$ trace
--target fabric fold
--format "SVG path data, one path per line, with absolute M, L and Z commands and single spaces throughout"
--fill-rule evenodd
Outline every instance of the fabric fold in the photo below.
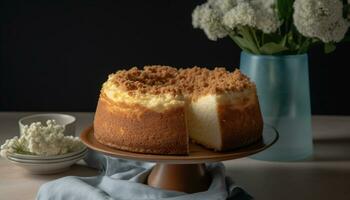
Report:
M 83 177 L 71 176 L 65 177 L 43 184 L 40 188 L 37 195 L 37 200 L 74 200 L 78 199 L 89 200 L 162 200 L 223 200 L 227 199 L 236 200 L 248 200 L 253 198 L 244 191 L 244 190 L 236 186 L 230 177 L 225 177 L 225 166 L 221 163 L 211 163 L 206 165 L 208 173 L 212 176 L 212 181 L 207 191 L 190 194 L 182 192 L 158 189 L 144 184 L 154 164 L 154 163 L 143 162 L 120 159 L 103 155 L 95 152 L 90 152 L 88 156 L 85 160 L 88 165 L 101 170 L 101 175 L 93 177 Z

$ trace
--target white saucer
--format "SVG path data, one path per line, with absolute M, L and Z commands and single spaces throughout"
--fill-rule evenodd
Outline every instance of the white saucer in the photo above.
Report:
M 27 170 L 29 173 L 34 174 L 50 174 L 62 172 L 67 170 L 72 165 L 86 156 L 86 151 L 78 156 L 73 158 L 61 161 L 55 162 L 49 161 L 51 162 L 35 163 L 39 161 L 34 161 L 34 160 L 31 162 L 27 160 L 26 161 L 16 160 L 8 156 L 8 160 L 14 164 Z
M 84 150 L 84 151 L 74 155 L 69 156 L 56 159 L 36 159 L 20 158 L 16 157 L 11 154 L 9 154 L 8 153 L 7 158 L 12 160 L 13 161 L 27 163 L 35 163 L 39 164 L 50 163 L 54 163 L 66 161 L 78 158 L 82 156 L 86 155 L 87 151 L 87 149 Z
M 36 160 L 53 160 L 66 158 L 72 156 L 77 155 L 87 150 L 87 147 L 85 147 L 77 151 L 68 153 L 66 154 L 51 156 L 46 156 L 30 155 L 14 153 L 9 153 L 8 156 L 11 156 L 13 158 L 23 159 Z

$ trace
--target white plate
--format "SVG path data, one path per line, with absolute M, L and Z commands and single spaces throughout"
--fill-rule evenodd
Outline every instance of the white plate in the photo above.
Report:
M 39 160 L 45 160 L 60 159 L 76 155 L 81 153 L 87 149 L 87 147 L 85 147 L 77 151 L 64 154 L 60 155 L 51 156 L 47 156 L 31 155 L 22 154 L 14 153 L 9 153 L 10 156 L 14 158 L 22 159 Z
M 42 164 L 47 163 L 54 163 L 66 161 L 70 160 L 83 156 L 85 156 L 87 152 L 87 150 L 84 151 L 78 154 L 71 156 L 63 158 L 55 159 L 44 159 L 40 160 L 36 159 L 26 159 L 14 157 L 10 155 L 7 155 L 7 158 L 12 160 L 13 161 L 19 162 L 34 163 Z
M 50 174 L 62 172 L 67 170 L 72 165 L 84 157 L 85 155 L 80 156 L 82 157 L 77 157 L 77 158 L 60 162 L 50 163 L 46 163 L 42 164 L 34 163 L 20 162 L 12 160 L 10 159 L 12 158 L 8 158 L 8 160 L 17 166 L 23 168 L 32 174 Z

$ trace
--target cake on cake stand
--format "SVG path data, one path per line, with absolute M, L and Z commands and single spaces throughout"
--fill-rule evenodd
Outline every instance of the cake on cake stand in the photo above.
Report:
M 190 144 L 190 151 L 189 155 L 158 155 L 137 153 L 120 150 L 109 147 L 100 143 L 95 139 L 92 126 L 83 131 L 80 136 L 83 143 L 90 148 L 104 154 L 111 156 L 125 159 L 152 162 L 157 163 L 148 177 L 147 184 L 153 187 L 164 189 L 180 191 L 188 193 L 198 192 L 207 190 L 211 180 L 210 176 L 206 171 L 205 163 L 212 162 L 216 162 L 235 159 L 245 157 L 262 151 L 274 144 L 278 138 L 278 133 L 276 129 L 270 126 L 265 124 L 263 132 L 262 140 L 251 145 L 230 151 L 224 152 L 216 152 L 205 148 L 196 144 Z

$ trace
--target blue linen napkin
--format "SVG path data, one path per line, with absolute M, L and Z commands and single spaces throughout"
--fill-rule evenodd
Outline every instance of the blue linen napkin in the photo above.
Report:
M 101 170 L 101 175 L 93 177 L 84 177 L 68 176 L 43 184 L 40 188 L 37 195 L 37 200 L 76 200 L 80 199 L 87 200 L 172 200 L 223 200 L 227 199 L 232 200 L 249 200 L 253 198 L 242 189 L 236 186 L 230 178 L 225 176 L 225 169 L 223 163 L 215 163 L 207 164 L 207 169 L 213 179 L 207 191 L 190 194 L 174 191 L 158 189 L 145 184 L 148 175 L 155 163 L 142 162 L 120 159 L 107 156 L 91 151 L 85 160 L 89 167 L 97 168 Z

